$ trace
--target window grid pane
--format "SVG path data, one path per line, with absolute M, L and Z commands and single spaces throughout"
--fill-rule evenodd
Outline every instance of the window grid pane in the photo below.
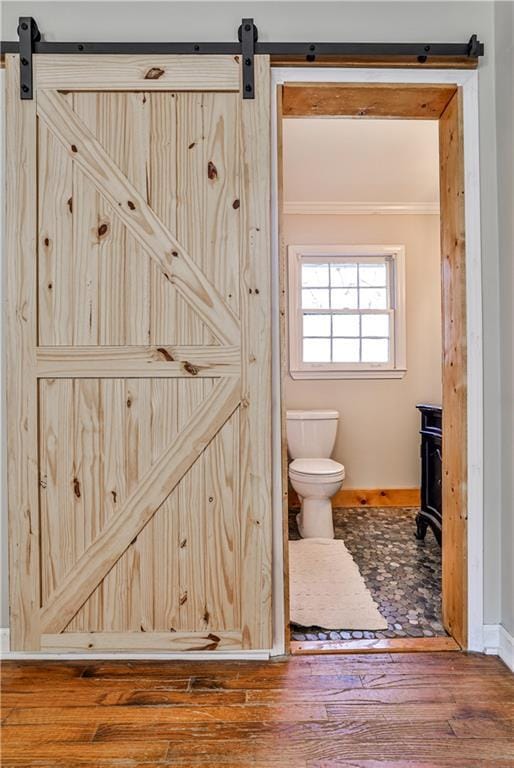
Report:
M 388 363 L 391 355 L 391 308 L 389 264 L 384 261 L 364 263 L 347 261 L 333 262 L 320 264 L 311 262 L 302 264 L 302 285 L 303 361 L 311 363 Z

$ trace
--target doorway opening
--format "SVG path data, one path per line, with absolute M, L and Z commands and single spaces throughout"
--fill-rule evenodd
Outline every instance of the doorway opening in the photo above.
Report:
M 464 233 L 464 169 L 461 90 L 456 84 L 286 82 L 277 89 L 278 185 L 280 252 L 282 461 L 286 639 L 293 653 L 455 649 L 467 647 L 467 478 L 466 253 Z M 330 443 L 337 426 L 335 450 Z

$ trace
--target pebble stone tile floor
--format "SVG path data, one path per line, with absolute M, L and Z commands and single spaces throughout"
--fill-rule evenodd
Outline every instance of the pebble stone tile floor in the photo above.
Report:
M 343 629 L 329 630 L 318 627 L 305 627 L 291 624 L 291 635 L 293 640 L 337 640 L 385 638 L 446 636 L 446 632 L 441 623 L 441 550 L 435 539 L 432 531 L 428 528 L 425 540 L 420 542 L 414 537 L 417 508 L 338 508 L 333 510 L 336 539 L 343 539 L 357 564 L 367 586 L 378 605 L 381 613 L 388 621 L 388 629 L 380 631 L 360 631 Z M 300 539 L 296 525 L 296 512 L 291 512 L 289 518 L 289 539 Z

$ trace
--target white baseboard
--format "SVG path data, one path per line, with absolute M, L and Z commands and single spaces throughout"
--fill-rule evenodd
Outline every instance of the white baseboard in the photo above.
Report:
M 79 660 L 132 660 L 168 661 L 172 660 L 191 661 L 222 661 L 226 660 L 257 661 L 270 660 L 270 651 L 238 651 L 210 653 L 206 652 L 162 653 L 157 652 L 131 653 L 106 652 L 85 654 L 81 653 L 59 653 L 11 651 L 9 641 L 9 629 L 0 627 L 0 658 L 7 660 L 58 660 L 62 661 Z
M 497 624 L 483 625 L 483 641 L 484 653 L 492 655 L 498 655 L 504 662 L 510 670 L 514 672 L 514 639 L 501 624 Z

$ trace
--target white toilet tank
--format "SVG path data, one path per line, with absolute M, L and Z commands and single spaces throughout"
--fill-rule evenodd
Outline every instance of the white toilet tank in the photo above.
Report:
M 334 410 L 287 410 L 287 438 L 289 454 L 292 459 L 301 458 L 330 458 L 334 448 L 339 417 L 339 413 Z

